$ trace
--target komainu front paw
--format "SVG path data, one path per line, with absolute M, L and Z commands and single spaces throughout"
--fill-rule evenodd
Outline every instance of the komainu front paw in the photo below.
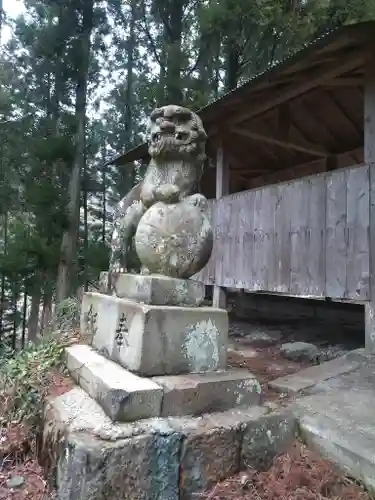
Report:
M 152 186 L 143 185 L 140 196 L 141 201 L 145 207 L 149 207 L 153 205 L 156 202 L 155 197 L 154 189 L 150 187 Z
M 154 194 L 155 192 L 155 197 L 157 201 L 161 201 L 167 203 L 175 203 L 179 201 L 180 194 L 180 190 L 178 186 L 174 184 L 165 184 L 155 189 Z
M 197 194 L 196 194 L 186 197 L 185 201 L 192 205 L 197 206 L 202 210 L 206 210 L 208 205 L 207 200 L 202 194 Z

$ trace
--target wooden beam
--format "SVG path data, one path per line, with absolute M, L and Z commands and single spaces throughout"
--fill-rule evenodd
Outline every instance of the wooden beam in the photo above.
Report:
M 326 167 L 326 172 L 334 170 L 338 168 L 338 159 L 337 155 L 329 155 L 331 156 L 327 156 L 325 165 Z
M 335 135 L 329 128 L 324 120 L 319 116 L 317 114 L 313 104 L 311 104 L 307 99 L 301 99 L 298 105 L 301 110 L 306 117 L 307 114 L 308 119 L 312 121 L 315 127 L 319 129 L 325 136 L 328 136 L 330 141 L 334 144 L 333 146 L 335 150 L 339 149 L 340 143 Z
M 338 77 L 326 83 L 325 84 L 326 87 L 349 86 L 360 86 L 364 84 L 364 78 L 362 77 Z
M 229 184 L 230 180 L 229 173 L 229 166 L 226 158 L 224 152 L 224 148 L 222 144 L 220 144 L 217 150 L 216 177 L 216 199 L 219 199 L 225 195 L 229 194 Z M 215 285 L 213 291 L 213 307 L 217 308 L 221 308 L 225 309 L 227 306 L 227 301 L 226 292 L 224 288 Z M 216 282 L 216 271 L 215 269 L 214 281 Z
M 264 175 L 257 177 L 249 178 L 249 189 L 257 188 L 262 186 L 291 180 L 311 175 L 315 175 L 327 171 L 326 159 L 321 158 L 304 164 L 291 167 L 286 169 L 276 170 L 271 173 L 265 173 Z M 351 164 L 352 162 L 343 161 L 349 156 L 355 153 L 361 154 L 362 147 L 337 155 L 337 168 L 342 168 Z
M 274 137 L 269 136 L 261 134 L 257 132 L 245 129 L 241 129 L 237 127 L 231 128 L 231 132 L 250 138 L 254 140 L 276 145 L 283 148 L 290 149 L 309 154 L 313 156 L 321 157 L 325 157 L 330 154 L 322 147 L 318 145 L 307 143 L 301 144 L 297 144 Z
M 229 150 L 226 145 L 226 149 L 225 153 L 226 157 L 231 165 L 236 168 L 240 168 L 243 166 L 239 159 L 229 151 Z
M 369 191 L 370 195 L 369 200 L 369 264 L 370 286 L 370 301 L 365 304 L 365 349 L 371 353 L 375 353 L 375 51 L 370 53 L 366 61 L 365 70 L 364 103 L 364 160 L 369 169 Z
M 275 172 L 275 169 L 272 170 L 268 168 L 264 169 L 265 168 L 256 167 L 258 168 L 252 168 L 244 169 L 246 168 L 241 169 L 237 169 L 233 171 L 233 175 L 241 175 L 241 177 L 249 179 L 249 177 L 243 174 L 265 174 L 273 172 Z
M 352 70 L 360 66 L 364 59 L 363 54 L 357 50 L 350 55 L 346 55 L 344 62 L 340 61 L 337 65 L 332 64 L 326 65 L 322 68 L 312 71 L 310 75 L 302 82 L 298 82 L 285 90 L 274 94 L 270 99 L 253 106 L 250 110 L 240 114 L 229 121 L 233 126 L 257 115 L 261 114 L 283 103 L 293 99 L 331 80 L 335 77 L 341 74 Z
M 330 90 L 326 90 L 326 94 L 327 94 L 334 105 L 338 108 L 340 112 L 344 117 L 351 125 L 357 135 L 357 138 L 362 141 L 363 134 L 361 129 L 353 119 L 351 115 L 349 113 L 343 106 L 339 100 L 335 97 L 334 92 L 335 91 Z
M 218 199 L 228 194 L 229 194 L 229 166 L 224 155 L 224 148 L 220 145 L 217 151 L 216 174 L 216 199 Z

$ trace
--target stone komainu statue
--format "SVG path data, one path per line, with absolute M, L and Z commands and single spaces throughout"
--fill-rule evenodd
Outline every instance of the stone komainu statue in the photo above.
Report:
M 137 253 L 143 265 L 142 273 L 150 272 L 185 278 L 190 277 L 204 267 L 210 256 L 212 249 L 212 230 L 206 214 L 207 201 L 204 196 L 195 193 L 204 168 L 206 134 L 201 120 L 196 113 L 180 106 L 170 105 L 153 110 L 149 121 L 148 134 L 149 152 L 151 159 L 146 171 L 144 179 L 138 184 L 119 202 L 114 214 L 114 227 L 111 244 L 110 273 L 128 272 L 128 254 L 134 237 Z

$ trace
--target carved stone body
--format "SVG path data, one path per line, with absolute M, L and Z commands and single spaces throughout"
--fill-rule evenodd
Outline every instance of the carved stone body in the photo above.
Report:
M 211 224 L 207 216 L 205 198 L 201 195 L 192 195 L 175 204 L 168 204 L 159 202 L 150 207 L 141 219 L 136 232 L 135 243 L 137 253 L 141 261 L 152 273 L 164 275 L 176 278 L 189 278 L 201 270 L 209 260 L 213 245 L 213 236 Z
M 179 106 L 169 105 L 157 109 L 151 114 L 148 131 L 149 151 L 151 159 L 143 181 L 135 186 L 120 202 L 115 212 L 111 249 L 110 273 L 128 272 L 128 253 L 133 236 L 134 237 L 141 219 L 148 209 L 157 203 L 161 202 L 165 204 L 177 204 L 191 196 L 191 204 L 203 206 L 205 199 L 202 195 L 194 195 L 203 169 L 203 164 L 205 157 L 205 146 L 206 134 L 201 120 L 196 114 L 189 110 Z M 142 273 L 147 273 L 148 269 L 144 265 Z M 212 245 L 208 238 L 208 246 Z

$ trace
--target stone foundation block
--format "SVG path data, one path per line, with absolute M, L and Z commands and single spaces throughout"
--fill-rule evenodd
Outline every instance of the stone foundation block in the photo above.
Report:
M 116 500 L 132 499 L 147 500 L 194 500 L 207 488 L 239 471 L 241 467 L 241 457 L 248 457 L 250 437 L 260 440 L 261 428 L 267 433 L 272 427 L 276 433 L 281 416 L 272 421 L 264 408 L 254 407 L 248 410 L 234 410 L 204 415 L 200 417 L 175 417 L 164 419 L 151 419 L 130 423 L 114 423 L 105 414 L 101 407 L 79 387 L 51 401 L 46 408 L 44 427 L 39 448 L 40 452 L 39 458 L 45 469 L 47 477 L 56 483 L 58 500 L 106 500 L 110 498 Z M 269 439 L 264 441 L 263 452 L 268 453 L 268 444 L 275 451 L 275 443 Z
M 187 421 L 183 418 L 174 420 L 170 419 L 171 426 L 184 434 L 182 442 L 180 460 L 180 500 L 191 500 L 198 498 L 196 494 L 209 488 L 218 482 L 233 475 L 240 470 L 241 462 L 240 463 L 243 428 L 248 422 L 256 421 L 265 414 L 266 410 L 258 406 L 246 411 L 236 410 L 205 415 L 201 420 L 193 420 Z M 195 428 L 188 424 L 196 423 Z
M 283 408 L 282 410 L 269 414 L 258 419 L 247 423 L 244 430 L 242 448 L 242 455 L 241 457 L 243 466 L 253 467 L 259 470 L 267 470 L 276 456 L 286 451 L 294 441 L 298 433 L 298 429 L 297 420 L 292 411 Z
M 154 377 L 153 380 L 164 389 L 161 416 L 172 416 L 195 415 L 211 412 L 224 411 L 233 408 L 243 408 L 260 404 L 261 390 L 260 385 L 256 378 L 246 370 L 229 370 L 224 371 L 200 374 L 190 374 L 186 375 Z
M 205 285 L 201 282 L 196 281 L 192 279 L 181 279 L 158 275 L 117 274 L 111 276 L 111 286 L 115 295 L 120 298 L 124 298 L 145 304 L 156 305 L 167 305 L 174 306 L 197 307 L 203 303 L 205 296 Z M 104 290 L 109 288 L 108 272 L 101 272 L 101 282 Z
M 225 310 L 206 307 L 194 308 L 171 306 L 157 306 L 142 304 L 129 300 L 96 293 L 85 293 L 82 302 L 81 331 L 84 336 L 92 338 L 92 344 L 100 353 L 133 372 L 146 376 L 167 375 L 213 371 L 225 369 L 227 364 L 228 316 Z
M 39 460 L 45 468 L 46 476 L 56 484 L 58 500 L 122 500 L 126 499 L 153 500 L 160 499 L 179 500 L 179 471 L 180 435 L 168 427 L 153 421 L 143 427 L 135 424 L 113 424 L 99 406 L 81 389 L 77 388 L 52 401 L 46 411 L 43 435 L 41 439 Z
M 72 376 L 81 387 L 95 400 L 100 404 L 108 416 L 114 421 L 132 421 L 145 418 L 160 416 L 163 393 L 163 389 L 150 379 L 137 376 L 99 354 L 88 345 L 73 345 L 66 350 L 66 358 L 67 366 Z

